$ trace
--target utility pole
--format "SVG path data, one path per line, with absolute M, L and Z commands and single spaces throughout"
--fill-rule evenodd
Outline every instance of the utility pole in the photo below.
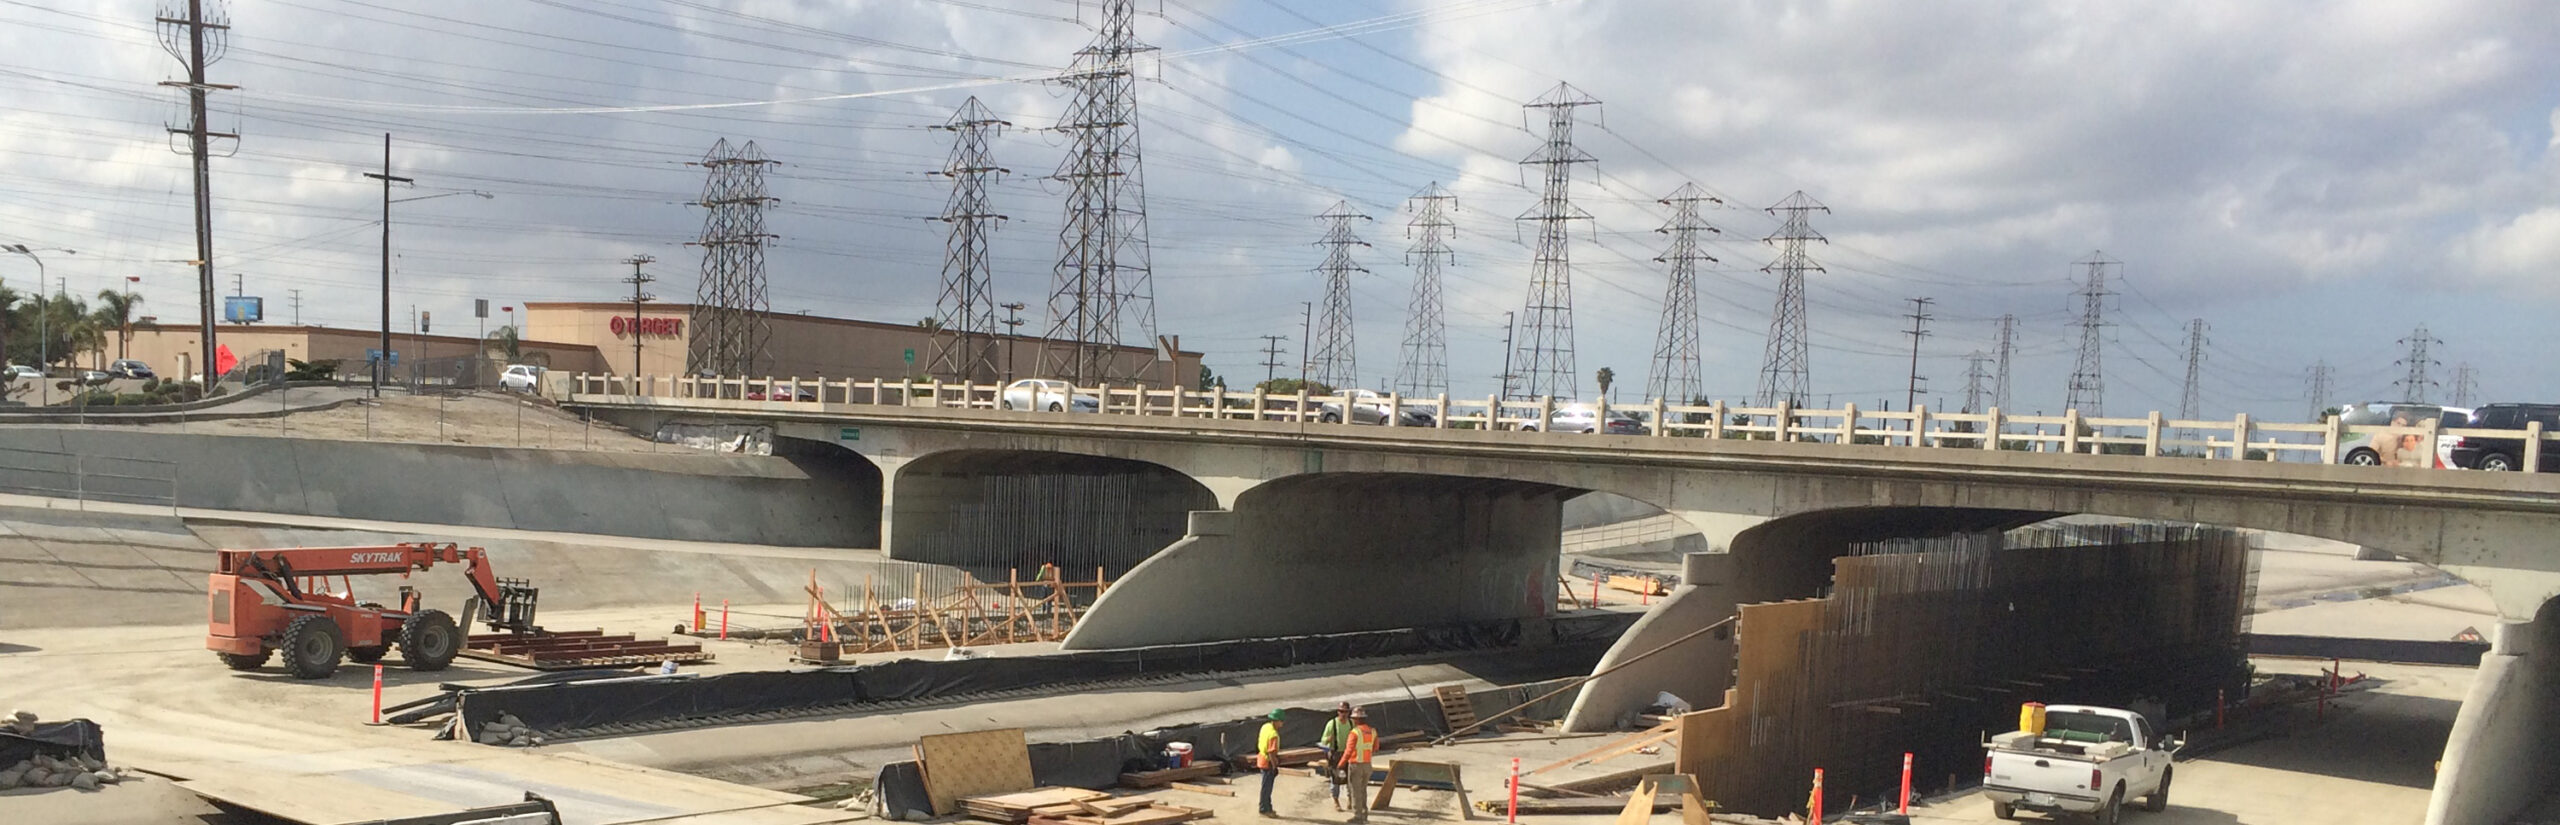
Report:
M 2179 415 L 2180 419 L 2193 420 L 2201 419 L 2201 364 L 2205 354 L 2207 324 L 2202 318 L 2191 320 L 2187 327 L 2187 347 L 2184 382 Z M 2197 438 L 2194 430 L 2183 430 L 2179 436 L 2184 440 L 2193 441 Z
M 992 211 L 986 189 L 1009 171 L 994 164 L 989 144 L 1010 123 L 994 116 L 975 96 L 970 96 L 945 124 L 931 128 L 951 132 L 954 143 L 944 166 L 929 173 L 949 177 L 953 185 L 943 213 L 927 219 L 945 222 L 949 229 L 940 298 L 936 306 L 939 328 L 932 334 L 933 351 L 927 371 L 963 382 L 978 381 L 995 370 L 986 340 L 995 326 L 991 268 L 987 257 L 991 234 L 1009 217 Z
M 2461 363 L 2456 366 L 2452 404 L 2461 407 L 2470 407 L 2477 391 L 2476 372 L 2471 364 Z
M 1263 364 L 1266 368 L 1266 384 L 1276 377 L 1276 370 L 1280 366 L 1279 355 L 1286 350 L 1279 347 L 1279 342 L 1287 340 L 1287 336 L 1279 335 L 1264 335 L 1259 337 L 1266 341 L 1266 345 L 1261 351 L 1267 356 Z
M 1699 349 L 1696 272 L 1698 262 L 1718 260 L 1704 253 L 1698 242 L 1698 231 L 1721 233 L 1699 216 L 1699 204 L 1723 202 L 1706 194 L 1693 182 L 1685 184 L 1657 202 L 1674 207 L 1674 216 L 1656 231 L 1671 236 L 1667 250 L 1654 261 L 1669 264 L 1668 279 L 1648 381 L 1647 395 L 1678 405 L 1694 402 L 1702 386 L 1702 364 Z
M 1313 302 L 1301 302 L 1302 310 L 1302 332 L 1301 341 L 1312 342 Z M 1302 385 L 1307 381 L 1311 373 L 1313 346 L 1307 346 L 1301 354 L 1299 379 Z
M 1504 359 L 1503 370 L 1497 377 L 1500 382 L 1500 397 L 1507 399 L 1514 398 L 1514 383 L 1517 377 L 1514 371 L 1512 362 L 1514 333 L 1517 327 L 1514 313 L 1506 310 L 1503 347 Z M 1499 418 L 1498 409 L 1493 414 L 1494 420 Z
M 1922 378 L 1916 373 L 1921 341 L 1930 334 L 1924 324 L 1934 318 L 1926 311 L 1935 299 L 1924 297 L 1907 299 L 1914 304 L 1914 311 L 1904 316 L 1912 320 L 1912 328 L 1904 333 L 1912 338 L 1910 369 L 1906 397 L 1906 410 L 1913 409 L 1916 403 L 1917 385 Z
M 1527 379 L 1527 395 L 1578 398 L 1571 284 L 1570 222 L 1592 218 L 1569 200 L 1572 166 L 1597 161 L 1573 143 L 1574 110 L 1601 102 L 1562 82 L 1523 108 L 1544 111 L 1547 127 L 1543 143 L 1519 164 L 1540 169 L 1544 181 L 1539 204 L 1519 219 L 1538 224 L 1538 236 L 1525 306 L 1527 339 L 1519 344 Z
M 778 162 L 768 159 L 753 140 L 735 148 L 721 137 L 698 163 L 708 171 L 702 199 L 695 204 L 707 209 L 700 239 L 689 244 L 703 249 L 696 299 L 689 312 L 694 329 L 688 338 L 685 369 L 688 374 L 756 376 L 760 359 L 768 364 L 769 312 L 764 256 L 766 241 L 775 236 L 764 231 L 763 210 L 775 200 L 766 194 L 765 168 Z
M 1445 318 L 1443 314 L 1442 267 L 1454 262 L 1454 255 L 1444 237 L 1457 231 L 1450 213 L 1456 206 L 1456 198 L 1434 181 L 1408 200 L 1408 208 L 1415 216 L 1408 222 L 1407 235 L 1416 239 L 1406 252 L 1406 261 L 1414 270 L 1415 278 L 1408 314 L 1406 335 L 1396 383 L 1398 390 L 1408 398 L 1447 393 Z
M 187 134 L 191 154 L 199 283 L 201 351 L 204 390 L 209 396 L 218 380 L 215 282 L 209 169 L 210 141 L 216 137 L 238 141 L 238 134 L 208 131 L 207 93 L 237 89 L 234 85 L 208 83 L 205 70 L 227 51 L 229 24 L 220 0 L 185 0 L 186 18 L 155 17 L 161 45 L 187 67 L 187 80 L 160 83 L 187 90 L 190 122 L 184 130 L 172 127 L 166 131 Z
M 1808 241 L 1828 241 L 1810 226 L 1809 215 L 1817 210 L 1829 215 L 1829 209 L 1800 190 L 1765 211 L 1773 215 L 1783 214 L 1784 222 L 1778 231 L 1762 240 L 1779 245 L 1780 255 L 1761 271 L 1779 275 L 1780 286 L 1765 350 L 1757 401 L 1762 406 L 1776 406 L 1782 403 L 1802 407 L 1809 398 L 1809 340 L 1806 309 L 1806 273 L 1827 271 L 1812 259 L 1805 248 Z
M 2108 269 L 2120 265 L 2118 261 L 2106 258 L 2102 252 L 2093 252 L 2090 256 L 2074 263 L 2085 268 L 2085 276 L 2079 294 L 2083 299 L 2080 319 L 2081 339 L 2076 364 L 2069 381 L 2066 409 L 2077 409 L 2084 418 L 2103 415 L 2104 384 L 2101 371 L 2105 300 L 2111 293 L 2106 288 Z
M 2404 402 L 2425 404 L 2428 388 L 2436 385 L 2429 377 L 2429 367 L 2442 366 L 2440 362 L 2433 360 L 2429 354 L 2431 345 L 2441 346 L 2444 342 L 2431 336 L 2425 326 L 2421 325 L 2409 336 L 2399 340 L 2400 344 L 2409 347 L 2409 355 L 2394 364 L 2407 368 L 2406 377 L 2394 383 L 2401 388 Z
M 1003 367 L 1004 383 L 1009 384 L 1014 380 L 1015 370 L 1014 353 L 1019 337 L 1019 328 L 1024 322 L 1017 314 L 1028 306 L 1023 302 L 1008 302 L 998 305 L 1007 311 L 1008 316 L 1002 323 L 1006 326 L 1008 339 L 1004 345 L 1005 355 Z
M 385 132 L 383 165 L 381 173 L 364 173 L 365 177 L 383 181 L 382 198 L 382 231 L 380 275 L 381 279 L 379 357 L 373 359 L 372 396 L 379 399 L 389 360 L 392 356 L 391 341 L 390 243 L 391 227 L 389 207 L 391 203 L 390 193 L 393 183 L 414 183 L 412 178 L 391 175 L 391 134 Z
M 1332 208 L 1315 217 L 1328 225 L 1325 235 L 1318 243 L 1327 249 L 1324 261 L 1315 271 L 1324 277 L 1325 290 L 1321 313 L 1307 347 L 1313 352 L 1313 380 L 1339 390 L 1357 386 L 1356 340 L 1351 301 L 1351 275 L 1369 272 L 1351 259 L 1350 248 L 1369 246 L 1353 232 L 1351 220 L 1371 220 L 1349 206 L 1347 201 L 1339 201 Z
M 2015 315 L 2005 314 L 1999 318 L 1994 354 L 1996 369 L 1990 406 L 2007 409 L 2011 401 L 2010 363 L 2015 347 Z
M 2326 413 L 2330 405 L 2335 370 L 2322 359 L 2306 371 L 2307 387 L 2306 395 L 2311 405 L 2309 420 L 2315 423 L 2325 421 Z
M 299 305 L 300 307 L 299 289 L 288 289 L 290 297 L 289 302 L 291 310 L 292 325 L 296 326 L 300 326 L 299 317 Z
M 642 374 L 642 353 L 643 339 L 641 322 L 644 303 L 654 298 L 644 290 L 645 285 L 656 280 L 643 271 L 643 265 L 655 262 L 654 256 L 639 254 L 627 258 L 622 262 L 633 266 L 633 275 L 620 281 L 632 285 L 633 317 L 629 329 L 632 340 L 634 368 L 631 374 L 633 381 L 639 381 Z
M 1135 62 L 1139 55 L 1156 50 L 1136 39 L 1136 0 L 1100 0 L 1101 24 L 1093 41 L 1081 50 L 1059 81 L 1071 90 L 1070 103 L 1056 130 L 1067 135 L 1069 149 L 1052 179 L 1067 184 L 1065 219 L 1060 231 L 1061 250 L 1048 307 L 1050 323 L 1038 369 L 1039 375 L 1098 383 L 1118 377 L 1118 347 L 1123 339 L 1124 314 L 1133 314 L 1137 341 L 1154 342 L 1157 335 L 1140 149 Z

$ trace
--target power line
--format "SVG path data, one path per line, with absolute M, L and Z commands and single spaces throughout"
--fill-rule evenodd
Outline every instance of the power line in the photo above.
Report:
M 1443 316 L 1442 266 L 1455 262 L 1453 253 L 1443 236 L 1455 232 L 1455 224 L 1448 214 L 1456 205 L 1456 198 L 1434 181 L 1408 200 L 1408 210 L 1414 213 L 1406 231 L 1416 239 L 1406 252 L 1406 261 L 1414 270 L 1414 284 L 1408 312 L 1406 336 L 1399 365 L 1397 387 L 1402 394 L 1418 397 L 1447 393 L 1445 320 Z
M 1574 341 L 1569 222 L 1592 219 L 1590 214 L 1571 204 L 1571 168 L 1576 164 L 1596 162 L 1594 158 L 1574 145 L 1573 132 L 1575 109 L 1601 103 L 1568 84 L 1563 83 L 1523 107 L 1546 115 L 1547 130 L 1543 144 L 1519 163 L 1542 171 L 1544 184 L 1538 205 L 1520 218 L 1538 224 L 1538 242 L 1532 260 L 1528 294 L 1524 309 L 1527 338 L 1517 344 L 1527 382 L 1525 391 L 1528 396 L 1578 397 L 1578 378 L 1574 362 Z
M 1761 271 L 1778 274 L 1780 285 L 1767 340 L 1756 401 L 1763 406 L 1785 405 L 1804 407 L 1810 397 L 1808 332 L 1805 305 L 1805 274 L 1825 271 L 1807 252 L 1806 241 L 1829 241 L 1811 226 L 1809 216 L 1815 210 L 1828 214 L 1831 210 L 1800 190 L 1765 211 L 1773 215 L 1783 214 L 1783 222 L 1776 232 L 1762 240 L 1779 244 L 1780 255 Z
M 1008 170 L 994 164 L 989 142 L 1011 123 L 997 118 L 973 95 L 939 128 L 952 133 L 953 147 L 944 167 L 931 173 L 950 177 L 953 188 L 942 214 L 936 218 L 949 226 L 942 286 L 936 317 L 939 328 L 932 335 L 933 353 L 928 371 L 961 382 L 981 381 L 994 376 L 995 306 L 988 254 L 991 233 L 1009 218 L 993 211 L 986 188 Z
M 1669 264 L 1668 278 L 1648 381 L 1648 396 L 1686 404 L 1700 397 L 1702 379 L 1696 275 L 1697 263 L 1718 261 L 1700 250 L 1698 234 L 1701 230 L 1711 233 L 1721 232 L 1701 219 L 1698 205 L 1703 202 L 1721 204 L 1722 200 L 1704 194 L 1703 189 L 1691 181 L 1658 202 L 1674 207 L 1675 215 L 1657 231 L 1671 236 L 1667 251 L 1653 260 Z
M 1371 219 L 1343 201 L 1316 217 L 1326 223 L 1326 234 L 1319 243 L 1327 248 L 1325 260 L 1316 270 L 1324 278 L 1325 292 L 1309 347 L 1313 354 L 1312 381 L 1339 389 L 1354 387 L 1360 383 L 1357 366 L 1350 280 L 1354 273 L 1368 273 L 1351 258 L 1350 248 L 1369 246 L 1353 232 L 1351 221 Z

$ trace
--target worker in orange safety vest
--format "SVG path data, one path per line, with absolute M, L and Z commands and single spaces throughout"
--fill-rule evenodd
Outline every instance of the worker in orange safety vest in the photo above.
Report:
M 1365 710 L 1354 708 L 1349 715 L 1354 726 L 1345 738 L 1339 766 L 1340 772 L 1349 788 L 1351 817 L 1347 821 L 1355 825 L 1368 822 L 1368 794 L 1371 766 L 1378 743 L 1377 731 L 1367 721 Z

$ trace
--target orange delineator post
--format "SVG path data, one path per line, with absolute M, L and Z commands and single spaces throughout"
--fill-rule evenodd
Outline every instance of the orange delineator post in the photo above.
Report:
M 382 684 L 383 666 L 377 662 L 373 667 L 373 676 L 371 692 L 372 698 L 372 708 L 371 723 L 377 725 L 382 724 Z
M 729 631 L 729 605 L 728 600 L 722 599 L 722 612 L 720 620 L 719 638 L 725 641 L 728 637 Z
M 1910 812 L 1910 802 L 1912 785 L 1913 753 L 1907 752 L 1903 755 L 1900 796 L 1899 813 L 1907 817 Z
M 1506 822 L 1516 825 L 1517 821 L 1517 807 L 1520 782 L 1520 759 L 1514 756 L 1511 760 L 1511 774 L 1508 781 L 1508 792 L 1509 798 Z
M 1596 608 L 1600 603 L 1600 592 L 1602 580 L 1602 576 L 1598 574 L 1594 574 L 1592 581 L 1592 603 Z
M 1820 823 L 1823 818 L 1823 786 L 1824 770 L 1820 768 L 1814 768 L 1812 788 L 1808 803 L 1809 813 L 1809 822 Z
M 701 600 L 700 594 L 696 592 L 693 599 L 692 620 L 692 628 L 697 634 L 704 628 L 705 614 Z

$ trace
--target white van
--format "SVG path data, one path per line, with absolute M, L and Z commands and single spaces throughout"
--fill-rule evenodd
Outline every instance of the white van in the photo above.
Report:
M 2340 415 L 2344 424 L 2353 427 L 2392 426 L 2419 427 L 2429 419 L 2440 419 L 2440 428 L 2468 428 L 2473 410 L 2469 408 L 2410 402 L 2364 402 L 2344 406 Z M 2450 468 L 2456 466 L 2451 459 L 2451 448 L 2460 440 L 2453 436 L 2439 436 L 2431 463 L 2424 455 L 2407 455 L 2399 446 L 2387 441 L 2377 443 L 2374 434 L 2349 434 L 2340 447 L 2338 462 L 2352 465 Z

